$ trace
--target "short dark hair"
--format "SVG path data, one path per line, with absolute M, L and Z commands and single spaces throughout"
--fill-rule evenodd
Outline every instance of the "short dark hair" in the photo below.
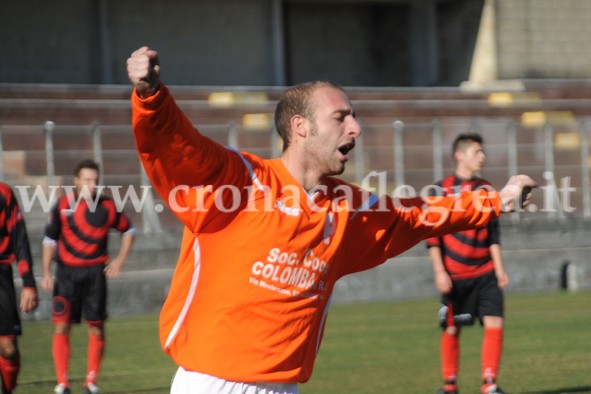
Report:
M 314 120 L 315 110 L 310 103 L 311 95 L 318 89 L 324 87 L 329 87 L 337 89 L 344 92 L 343 88 L 337 84 L 329 81 L 313 81 L 296 85 L 287 89 L 281 96 L 276 107 L 274 118 L 276 129 L 283 142 L 283 150 L 285 151 L 290 143 L 290 122 L 292 117 L 296 115 L 300 115 L 312 121 Z
M 78 178 L 82 169 L 92 169 L 98 171 L 96 172 L 100 172 L 100 167 L 98 163 L 90 159 L 84 159 L 77 164 L 74 170 L 74 175 Z
M 463 150 L 467 142 L 468 143 L 476 143 L 483 144 L 483 139 L 481 135 L 477 133 L 472 132 L 470 133 L 463 133 L 458 135 L 454 140 L 452 146 L 452 157 L 458 151 Z

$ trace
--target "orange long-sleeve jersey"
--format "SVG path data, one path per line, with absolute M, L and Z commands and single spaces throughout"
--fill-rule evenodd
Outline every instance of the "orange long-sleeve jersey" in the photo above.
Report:
M 332 290 L 336 281 L 345 275 L 371 268 L 404 251 L 427 237 L 482 225 L 500 213 L 500 203 L 497 193 L 478 192 L 426 200 L 420 198 L 397 200 L 387 197 L 380 198 L 336 178 L 328 178 L 312 193 L 307 193 L 278 159 L 264 160 L 254 155 L 225 148 L 199 133 L 176 105 L 165 85 L 155 95 L 143 100 L 136 93 L 132 95 L 133 127 L 140 158 L 155 188 L 185 226 L 180 255 L 160 318 L 160 336 L 163 349 L 183 368 L 233 381 L 294 383 L 308 381 L 323 334 Z

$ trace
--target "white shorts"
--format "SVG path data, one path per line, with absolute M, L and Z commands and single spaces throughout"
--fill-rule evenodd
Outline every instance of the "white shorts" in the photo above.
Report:
M 248 383 L 233 382 L 197 372 L 186 371 L 181 367 L 179 367 L 173 379 L 170 393 L 173 394 L 298 394 L 298 389 L 297 384 Z

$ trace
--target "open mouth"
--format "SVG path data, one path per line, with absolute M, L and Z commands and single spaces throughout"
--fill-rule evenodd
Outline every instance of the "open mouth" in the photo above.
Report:
M 342 145 L 338 148 L 339 152 L 341 152 L 345 157 L 355 146 L 355 142 L 353 141 L 350 143 L 349 143 Z

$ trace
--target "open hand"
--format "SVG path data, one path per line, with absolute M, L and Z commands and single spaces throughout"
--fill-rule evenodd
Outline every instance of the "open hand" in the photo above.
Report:
M 502 203 L 503 211 L 508 212 L 515 210 L 520 202 L 521 207 L 525 207 L 530 204 L 532 196 L 532 189 L 537 187 L 537 183 L 533 179 L 526 175 L 516 175 L 511 177 L 505 186 L 501 189 L 499 193 Z

